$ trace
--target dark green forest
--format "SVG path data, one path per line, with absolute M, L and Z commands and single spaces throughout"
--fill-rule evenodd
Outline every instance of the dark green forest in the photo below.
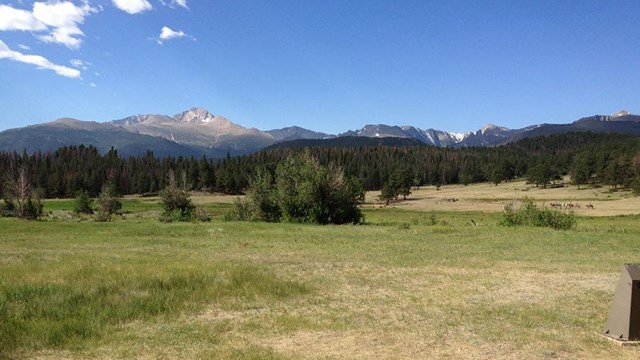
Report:
M 40 189 L 47 198 L 60 198 L 73 197 L 81 190 L 86 190 L 90 196 L 96 196 L 105 183 L 113 184 L 120 194 L 154 194 L 166 187 L 169 172 L 173 171 L 190 190 L 214 191 L 230 194 L 240 194 L 246 190 L 252 177 L 261 169 L 274 173 L 278 164 L 305 149 L 322 165 L 343 168 L 345 175 L 357 178 L 366 190 L 380 190 L 390 181 L 397 181 L 412 186 L 458 184 L 485 182 L 500 183 L 523 177 L 543 188 L 565 175 L 570 175 L 573 183 L 578 185 L 597 184 L 620 188 L 640 189 L 640 138 L 632 136 L 615 134 L 571 133 L 528 139 L 502 146 L 453 149 L 421 145 L 397 146 L 346 144 L 338 147 L 306 146 L 304 142 L 297 142 L 291 147 L 282 146 L 244 156 L 219 159 L 173 157 L 157 158 L 150 152 L 138 157 L 120 157 L 114 148 L 102 155 L 92 146 L 73 146 L 61 148 L 54 152 L 28 154 L 12 152 L 0 152 L 0 170 L 4 180 L 14 179 L 20 169 L 25 169 L 33 186 Z M 0 192 L 4 192 L 5 181 L 1 181 Z

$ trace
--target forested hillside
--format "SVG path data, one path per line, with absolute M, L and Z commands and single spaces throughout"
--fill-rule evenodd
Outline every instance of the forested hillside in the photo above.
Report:
M 63 147 L 54 152 L 32 154 L 0 152 L 0 169 L 5 181 L 11 179 L 21 168 L 25 167 L 33 185 L 42 189 L 47 197 L 72 197 L 82 188 L 95 197 L 105 182 L 114 183 L 121 194 L 155 193 L 166 186 L 167 175 L 171 169 L 184 179 L 190 188 L 234 194 L 243 193 L 257 169 L 264 168 L 273 172 L 279 162 L 300 151 L 308 151 L 322 164 L 342 167 L 347 175 L 358 177 L 366 190 L 380 190 L 390 178 L 416 186 L 461 183 L 465 184 L 490 181 L 496 184 L 523 176 L 542 187 L 563 175 L 571 174 L 574 184 L 596 183 L 615 187 L 640 187 L 640 138 L 613 134 L 571 133 L 522 140 L 516 143 L 490 148 L 469 148 L 455 149 L 426 146 L 351 146 L 344 144 L 339 147 L 279 148 L 239 157 L 227 157 L 223 159 L 171 157 L 157 158 L 149 151 L 144 156 L 121 158 L 114 149 L 101 156 L 96 148 L 81 146 Z

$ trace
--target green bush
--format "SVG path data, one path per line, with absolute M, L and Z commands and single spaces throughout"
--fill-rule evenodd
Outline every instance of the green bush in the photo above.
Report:
M 506 206 L 504 210 L 503 218 L 500 224 L 507 226 L 526 226 L 549 227 L 558 230 L 567 230 L 573 228 L 576 224 L 576 219 L 574 213 L 567 213 L 556 210 L 544 209 L 538 209 L 531 198 L 524 197 L 519 207 L 512 204 Z
M 42 199 L 41 191 L 37 190 L 38 191 L 34 191 L 32 195 L 28 197 L 24 205 L 23 211 L 20 217 L 27 220 L 37 220 L 43 215 L 43 211 L 44 205 L 41 199 Z
M 160 192 L 161 204 L 163 211 L 160 216 L 160 221 L 164 222 L 183 221 L 192 221 L 195 217 L 195 207 L 192 203 L 188 191 L 178 186 L 173 173 L 170 173 L 167 187 Z
M 74 213 L 79 214 L 93 214 L 94 210 L 92 206 L 94 200 L 91 198 L 86 190 L 82 190 L 77 193 L 74 204 L 74 210 L 73 208 Z
M 4 199 L 0 201 L 0 217 L 11 217 L 15 216 L 15 211 L 16 209 L 15 204 L 12 200 L 6 199 Z
M 364 192 L 360 183 L 354 178 L 344 176 L 342 168 L 329 168 L 321 165 L 306 151 L 300 155 L 291 157 L 278 165 L 274 177 L 265 170 L 259 171 L 251 183 L 246 200 L 237 200 L 231 212 L 224 218 L 230 220 L 303 223 L 326 224 L 344 224 L 348 223 L 357 224 L 363 222 L 363 215 L 358 205 L 364 200 Z
M 231 209 L 224 217 L 224 221 L 257 221 L 258 219 L 256 215 L 257 211 L 254 206 L 253 202 L 246 198 L 236 198 Z

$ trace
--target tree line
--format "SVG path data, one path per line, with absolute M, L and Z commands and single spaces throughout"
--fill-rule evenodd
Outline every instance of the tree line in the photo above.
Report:
M 349 146 L 331 148 L 311 147 L 307 151 L 320 165 L 338 167 L 344 170 L 344 176 L 357 179 L 365 190 L 384 190 L 391 197 L 408 196 L 412 187 L 427 185 L 466 184 L 485 182 L 500 183 L 523 177 L 541 187 L 546 187 L 567 174 L 576 185 L 607 185 L 613 188 L 632 188 L 640 191 L 640 140 L 636 137 L 617 134 L 571 133 L 524 139 L 518 142 L 496 147 L 451 149 L 428 146 Z M 1 173 L 0 194 L 4 194 L 7 182 L 14 181 L 22 170 L 30 183 L 48 198 L 72 198 L 82 189 L 92 197 L 97 196 L 105 184 L 112 184 L 120 194 L 156 194 L 169 185 L 169 173 L 176 174 L 187 190 L 215 191 L 230 194 L 244 193 L 259 170 L 275 175 L 278 165 L 295 155 L 302 152 L 302 148 L 282 148 L 236 157 L 228 156 L 222 159 L 173 157 L 156 158 L 151 151 L 141 156 L 122 158 L 114 148 L 102 155 L 94 146 L 66 146 L 53 152 L 31 154 L 12 152 L 0 152 L 0 167 Z

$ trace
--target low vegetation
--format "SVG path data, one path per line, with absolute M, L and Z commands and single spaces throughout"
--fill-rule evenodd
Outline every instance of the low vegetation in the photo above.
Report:
M 90 215 L 94 213 L 93 204 L 94 200 L 90 197 L 87 191 L 83 189 L 78 192 L 76 197 L 73 211 L 77 214 L 83 214 Z
M 95 218 L 96 221 L 103 222 L 112 221 L 112 215 L 118 213 L 122 208 L 122 202 L 115 188 L 115 185 L 107 183 L 102 188 L 97 200 L 98 206 L 97 212 Z
M 169 176 L 168 184 L 166 188 L 160 192 L 161 206 L 163 211 L 160 216 L 160 221 L 165 222 L 170 222 L 179 221 L 186 222 L 195 220 L 204 221 L 210 221 L 211 218 L 204 209 L 198 208 L 191 201 L 189 193 L 186 189 L 186 176 L 183 176 L 180 186 L 173 173 L 170 171 Z
M 18 171 L 16 179 L 10 176 L 6 178 L 2 195 L 2 202 L 0 205 L 0 216 L 15 217 L 26 220 L 37 220 L 42 216 L 43 212 L 42 191 L 39 189 L 34 189 L 29 179 L 27 169 L 23 167 Z
M 549 227 L 558 230 L 568 230 L 576 226 L 576 216 L 571 212 L 565 212 L 558 210 L 553 210 L 545 208 L 541 209 L 537 207 L 532 199 L 528 197 L 524 197 L 521 201 L 510 204 L 505 207 L 501 224 L 508 226 L 526 226 Z
M 279 222 L 325 224 L 360 224 L 363 220 L 362 213 L 358 206 L 364 199 L 364 191 L 357 180 L 345 176 L 341 168 L 321 166 L 308 152 L 288 159 L 279 164 L 275 172 L 275 179 L 267 170 L 259 171 L 252 181 L 246 200 L 239 200 L 234 204 L 234 208 L 225 219 L 229 220 Z

